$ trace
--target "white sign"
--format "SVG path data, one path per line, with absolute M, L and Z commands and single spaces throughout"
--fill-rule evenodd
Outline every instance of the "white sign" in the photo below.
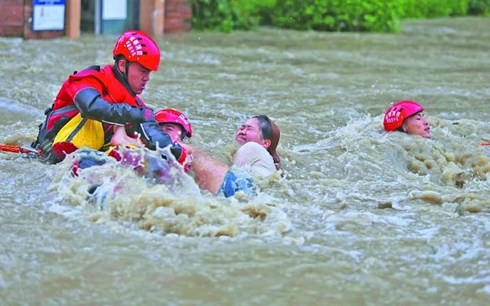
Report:
M 64 30 L 65 10 L 65 5 L 64 1 L 42 1 L 38 0 L 33 2 L 33 31 L 48 30 Z
M 102 19 L 105 20 L 125 20 L 127 17 L 127 1 L 113 0 L 103 0 L 102 5 Z

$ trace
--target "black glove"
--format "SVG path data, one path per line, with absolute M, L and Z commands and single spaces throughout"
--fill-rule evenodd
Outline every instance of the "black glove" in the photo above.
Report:
M 155 120 L 151 121 L 144 122 L 140 124 L 140 131 L 146 141 L 148 148 L 154 150 L 157 148 L 164 148 L 170 145 L 170 151 L 178 161 L 182 153 L 182 149 L 179 144 L 174 144 L 171 139 L 169 135 L 164 131 L 161 128 Z
M 102 98 L 100 93 L 93 88 L 86 88 L 79 91 L 75 96 L 74 101 L 81 113 L 82 117 L 110 123 L 123 124 L 129 123 L 134 126 L 137 126 L 141 123 L 147 121 L 154 121 L 154 114 L 152 109 L 145 107 L 133 107 L 125 103 L 111 103 Z

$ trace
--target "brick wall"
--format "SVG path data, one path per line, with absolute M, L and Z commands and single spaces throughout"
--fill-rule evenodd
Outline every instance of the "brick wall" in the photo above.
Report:
M 0 19 L 0 36 L 22 36 L 23 32 L 23 6 L 24 0 L 1 0 Z
M 164 32 L 167 33 L 183 32 L 191 30 L 191 21 L 192 15 L 191 0 L 165 0 L 165 11 L 164 28 Z

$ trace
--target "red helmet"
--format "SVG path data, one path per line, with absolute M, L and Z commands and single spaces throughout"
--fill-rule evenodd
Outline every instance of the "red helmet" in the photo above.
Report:
M 135 62 L 152 71 L 157 71 L 160 63 L 160 49 L 154 40 L 144 32 L 135 30 L 131 30 L 123 33 L 118 39 L 114 47 L 113 52 L 114 60 L 118 55 L 122 55 L 130 62 Z
M 415 114 L 424 110 L 424 108 L 416 102 L 408 100 L 403 100 L 405 101 L 400 101 L 394 104 L 385 112 L 383 124 L 386 131 L 394 131 L 398 129 L 402 126 L 405 119 Z
M 183 128 L 185 132 L 185 136 L 190 138 L 192 135 L 192 127 L 190 122 L 188 118 L 181 112 L 175 109 L 171 108 L 166 108 L 168 109 L 163 109 L 155 113 L 155 119 L 159 124 L 170 123 L 179 124 Z

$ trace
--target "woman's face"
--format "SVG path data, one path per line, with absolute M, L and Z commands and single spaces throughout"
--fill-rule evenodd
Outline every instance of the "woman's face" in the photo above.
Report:
M 260 128 L 260 124 L 258 118 L 250 118 L 238 129 L 235 135 L 236 141 L 241 145 L 242 145 L 248 142 L 255 142 L 267 148 L 270 144 L 270 141 L 263 139 L 262 134 Z
M 421 136 L 425 138 L 430 138 L 430 127 L 429 123 L 422 112 L 419 112 L 405 119 L 402 127 L 407 134 L 417 135 Z

